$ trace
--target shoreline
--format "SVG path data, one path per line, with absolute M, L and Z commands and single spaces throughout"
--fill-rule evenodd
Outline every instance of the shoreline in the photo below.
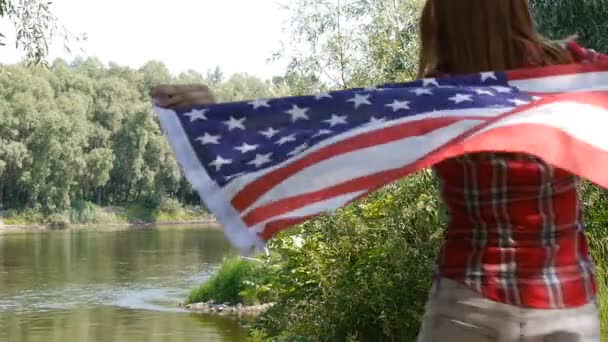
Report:
M 207 302 L 202 302 L 183 305 L 179 305 L 192 313 L 200 314 L 224 316 L 235 318 L 249 317 L 254 318 L 260 316 L 275 305 L 275 303 L 268 303 L 253 305 L 246 305 L 240 304 L 232 305 L 228 303 L 219 304 L 212 301 Z
M 210 227 L 219 228 L 221 227 L 213 217 L 208 219 L 204 219 L 181 221 L 132 222 L 93 223 L 91 224 L 71 224 L 66 227 L 61 229 L 53 228 L 48 224 L 37 223 L 12 225 L 5 224 L 4 225 L 0 219 L 0 234 L 11 232 L 27 231 L 64 230 L 90 229 L 113 228 L 139 228 L 163 226 L 175 226 L 198 225 L 204 225 Z

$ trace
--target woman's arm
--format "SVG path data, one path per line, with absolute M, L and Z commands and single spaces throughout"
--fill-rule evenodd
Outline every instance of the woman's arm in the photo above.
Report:
M 608 54 L 597 52 L 591 49 L 584 48 L 574 41 L 567 42 L 568 49 L 573 55 L 577 63 L 602 64 L 608 64 Z
M 206 85 L 161 85 L 152 88 L 149 93 L 156 105 L 165 108 L 174 108 L 208 104 L 215 103 L 215 99 L 213 94 Z

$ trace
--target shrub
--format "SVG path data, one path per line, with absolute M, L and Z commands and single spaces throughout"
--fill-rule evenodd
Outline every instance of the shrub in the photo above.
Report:
M 23 224 L 40 223 L 45 221 L 43 213 L 39 210 L 30 208 L 22 210 L 13 210 L 15 209 L 8 210 L 3 213 L 4 221 L 5 224 Z
M 46 220 L 46 221 L 48 225 L 51 229 L 65 229 L 69 227 L 70 223 L 69 217 L 67 215 L 60 213 L 54 213 L 56 214 L 51 214 Z
M 250 286 L 248 282 L 255 276 L 256 266 L 253 262 L 236 257 L 232 257 L 224 260 L 217 272 L 212 275 L 211 278 L 190 293 L 187 303 L 207 302 L 212 300 L 218 303 L 222 303 L 227 302 L 231 304 L 243 303 L 243 298 L 240 293 L 245 290 Z
M 157 211 L 165 213 L 171 216 L 176 216 L 183 212 L 183 208 L 181 203 L 177 200 L 173 198 L 167 197 L 163 197 L 158 204 Z
M 598 287 L 599 291 L 598 302 L 600 306 L 600 313 L 602 324 L 602 338 L 608 340 L 608 241 L 608 192 L 586 182 L 581 189 L 583 199 L 585 203 L 585 219 L 587 226 L 587 234 L 593 258 L 597 266 L 598 276 Z
M 90 202 L 86 201 L 76 201 L 72 206 L 69 211 L 69 218 L 71 223 L 76 224 L 86 224 L 99 223 L 100 219 L 100 211 L 98 207 L 94 204 Z
M 431 282 L 433 265 L 442 239 L 442 217 L 433 177 L 427 171 L 376 192 L 364 201 L 355 203 L 339 211 L 336 215 L 313 220 L 271 242 L 272 253 L 265 267 L 278 299 L 277 304 L 259 319 L 254 336 L 273 336 L 281 340 L 305 340 L 313 336 L 320 341 L 349 340 L 413 340 L 417 334 Z

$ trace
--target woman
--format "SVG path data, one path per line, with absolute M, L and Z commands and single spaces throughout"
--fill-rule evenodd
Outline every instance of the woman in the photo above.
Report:
M 500 153 L 481 153 L 448 160 L 436 165 L 435 170 L 441 182 L 441 194 L 450 215 L 446 240 L 436 267 L 435 278 L 419 340 L 432 341 L 599 341 L 600 325 L 595 299 L 596 289 L 594 269 L 583 230 L 581 202 L 577 194 L 578 178 L 562 170 L 557 169 L 532 156 Z M 419 76 L 468 73 L 577 62 L 593 63 L 607 57 L 582 48 L 573 42 L 559 44 L 546 41 L 535 31 L 527 0 L 428 0 L 422 14 Z
M 594 270 L 583 231 L 581 204 L 576 191 L 578 179 L 565 171 L 555 168 L 532 156 L 501 153 L 483 153 L 447 160 L 436 166 L 435 170 L 441 181 L 441 193 L 450 215 L 445 244 L 437 264 L 434 281 L 419 339 L 425 341 L 599 341 L 599 319 L 595 302 L 596 288 Z M 419 76 L 460 74 L 577 62 L 595 62 L 606 57 L 582 48 L 573 42 L 561 44 L 548 42 L 535 31 L 527 0 L 427 0 L 421 20 L 421 47 Z M 213 96 L 205 86 L 162 86 L 153 89 L 151 94 L 162 107 L 175 107 L 214 102 Z

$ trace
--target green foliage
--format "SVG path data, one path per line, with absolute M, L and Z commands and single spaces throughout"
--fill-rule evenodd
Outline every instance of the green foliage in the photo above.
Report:
M 236 257 L 232 257 L 224 260 L 219 269 L 213 276 L 199 287 L 191 292 L 186 303 L 208 302 L 212 300 L 218 303 L 223 303 L 227 302 L 232 304 L 243 303 L 243 298 L 240 293 L 248 288 L 250 280 L 256 275 L 256 265 L 249 261 Z
M 443 236 L 442 219 L 434 178 L 429 172 L 423 172 L 377 192 L 365 200 L 353 204 L 333 215 L 313 220 L 271 242 L 271 254 L 264 267 L 268 284 L 278 297 L 278 303 L 259 320 L 257 333 L 275 336 L 280 340 L 298 340 L 312 337 L 324 341 L 347 340 L 412 340 L 416 336 L 431 282 L 432 268 Z
M 608 191 L 601 189 L 594 185 L 585 183 L 581 190 L 583 198 L 585 202 L 585 218 L 587 226 L 587 234 L 593 258 L 597 266 L 598 276 L 599 301 L 602 326 L 602 337 L 608 338 Z
M 289 71 L 299 75 L 328 81 L 331 87 L 346 88 L 371 85 L 386 82 L 401 82 L 410 79 L 416 74 L 417 46 L 417 19 L 423 0 L 363 0 L 341 1 L 311 0 L 294 0 L 287 5 L 291 19 L 287 28 L 291 40 L 286 43 L 287 47 L 277 54 L 277 58 L 284 58 L 290 60 Z
M 47 222 L 46 222 L 51 229 L 64 229 L 68 228 L 70 224 L 70 220 L 68 216 L 62 213 L 55 213 L 51 215 L 47 218 Z
M 63 39 L 65 49 L 69 51 L 68 45 L 74 42 L 79 42 L 82 40 L 86 40 L 86 36 L 74 35 L 67 30 L 52 13 L 51 8 L 52 3 L 44 0 L 0 0 L 0 18 L 8 18 L 13 24 L 16 34 L 15 40 L 16 48 L 24 49 L 26 61 L 32 64 L 46 64 L 46 58 L 50 44 L 54 38 L 59 37 Z M 0 33 L 0 38 L 5 38 L 4 34 Z M 5 45 L 0 39 L 0 46 Z
M 15 209 L 5 211 L 2 215 L 2 219 L 5 224 L 14 225 L 18 225 L 34 223 L 42 223 L 46 221 L 45 215 L 43 215 L 40 211 L 35 209 L 30 208 L 23 210 L 13 210 Z
M 92 209 L 82 218 L 80 211 L 83 203 L 89 202 L 99 206 L 119 206 L 130 207 L 124 218 L 131 221 L 162 221 L 199 218 L 203 212 L 184 209 L 180 203 L 199 204 L 200 200 L 183 176 L 152 112 L 148 95 L 149 87 L 162 83 L 213 83 L 215 91 L 221 100 L 235 100 L 289 93 L 289 88 L 250 76 L 238 74 L 224 79 L 219 68 L 209 73 L 210 80 L 193 71 L 173 77 L 161 62 L 150 62 L 137 70 L 111 64 L 108 68 L 95 58 L 78 58 L 69 64 L 62 60 L 56 60 L 49 69 L 17 65 L 0 67 L 0 209 L 21 211 L 31 209 L 46 217 L 54 213 L 67 213 L 73 223 L 98 222 Z M 20 218 L 30 222 L 31 215 L 27 214 Z
M 608 23 L 605 19 L 608 12 L 608 0 L 532 0 L 531 2 L 539 28 L 545 34 L 554 39 L 563 39 L 576 33 L 579 37 L 579 41 L 587 47 L 596 49 L 600 51 L 608 52 Z
M 100 209 L 94 204 L 90 202 L 80 200 L 82 201 L 76 201 L 69 210 L 69 219 L 70 223 L 77 224 L 90 224 L 99 223 L 100 219 Z

